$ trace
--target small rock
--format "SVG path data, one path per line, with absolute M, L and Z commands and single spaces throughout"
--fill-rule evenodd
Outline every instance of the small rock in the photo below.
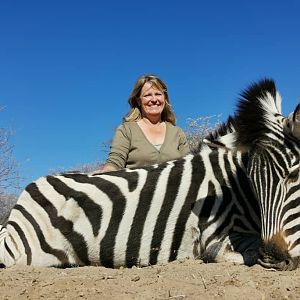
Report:
M 140 275 L 139 277 L 138 275 L 134 277 L 130 280 L 133 281 L 135 282 L 140 280 Z

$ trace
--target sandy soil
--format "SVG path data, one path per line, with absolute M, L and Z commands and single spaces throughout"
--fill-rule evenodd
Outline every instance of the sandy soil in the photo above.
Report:
M 61 269 L 51 268 L 16 267 L 0 270 L 0 299 L 133 299 L 243 299 L 300 299 L 300 269 L 293 271 L 280 272 L 272 270 L 266 270 L 259 266 L 250 267 L 233 265 L 228 263 L 210 264 L 205 264 L 200 261 L 188 260 L 181 262 L 177 261 L 163 266 L 156 266 L 143 268 L 121 269 L 108 269 L 101 267 L 88 267 Z

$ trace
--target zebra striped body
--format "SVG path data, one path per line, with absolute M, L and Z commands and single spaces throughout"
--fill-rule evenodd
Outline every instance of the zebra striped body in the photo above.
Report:
M 29 185 L 21 195 L 7 222 L 0 232 L 0 261 L 4 267 L 16 264 L 43 266 L 89 265 L 102 265 L 107 267 L 132 266 L 146 266 L 188 257 L 201 258 L 207 262 L 228 261 L 250 265 L 260 262 L 263 266 L 281 269 L 291 269 L 297 267 L 300 253 L 300 233 L 299 229 L 300 213 L 299 138 L 296 133 L 298 108 L 288 120 L 280 115 L 280 102 L 272 81 L 262 81 L 245 92 L 238 109 L 230 139 L 222 138 L 221 146 L 213 147 L 203 145 L 198 154 L 162 164 L 143 168 L 111 172 L 95 176 L 84 174 L 65 174 L 44 177 Z M 230 144 L 227 148 L 224 142 L 229 140 Z
M 259 206 L 248 206 L 245 199 L 249 196 L 254 198 L 247 180 L 241 156 L 220 150 L 216 152 L 206 148 L 198 155 L 189 155 L 182 159 L 157 166 L 153 166 L 142 169 L 120 171 L 94 176 L 83 174 L 66 174 L 42 178 L 28 186 L 11 213 L 6 229 L 12 235 L 14 240 L 10 240 L 10 234 L 3 239 L 1 249 L 10 249 L 1 261 L 7 266 L 15 263 L 39 265 L 100 265 L 111 267 L 157 264 L 188 257 L 213 256 L 202 251 L 210 246 L 220 248 L 219 242 L 226 238 L 230 232 L 253 234 L 259 239 Z M 241 173 L 238 183 L 232 177 L 236 171 Z M 217 163 L 221 159 L 224 166 Z M 226 193 L 226 200 L 222 199 Z

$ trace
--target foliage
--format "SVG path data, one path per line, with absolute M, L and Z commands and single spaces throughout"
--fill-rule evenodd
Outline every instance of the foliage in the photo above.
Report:
M 185 131 L 186 136 L 192 153 L 196 153 L 198 149 L 199 143 L 201 143 L 206 136 L 212 131 L 216 129 L 220 124 L 221 123 L 218 119 L 220 118 L 220 115 L 214 115 L 212 116 L 208 116 L 204 117 L 202 116 L 195 118 L 197 119 L 189 118 L 187 119 L 188 125 L 187 129 Z M 211 121 L 216 118 L 218 118 L 215 122 Z
M 17 196 L 13 194 L 8 194 L 4 192 L 3 191 L 0 195 L 0 224 L 3 224 L 9 215 L 10 211 L 17 201 Z
M 18 184 L 20 177 L 19 178 L 18 167 L 19 167 L 13 155 L 13 146 L 10 141 L 12 135 L 11 131 L 0 127 L 0 195 L 4 193 L 8 189 L 13 190 L 18 189 Z
M 94 171 L 102 168 L 105 163 L 106 162 L 90 162 L 92 163 L 87 163 L 79 165 L 66 169 L 63 168 L 59 169 L 51 169 L 49 170 L 49 174 L 56 175 L 63 173 L 90 173 Z
M 0 224 L 2 223 L 15 203 L 18 197 L 13 193 L 19 191 L 19 185 L 18 185 L 20 177 L 18 171 L 19 167 L 13 155 L 13 146 L 11 143 L 10 139 L 12 135 L 12 131 L 0 127 Z M 2 110 L 0 107 L 0 111 Z
M 91 173 L 102 168 L 105 164 L 105 161 L 99 161 L 95 162 L 90 162 L 82 164 L 80 164 L 70 168 L 51 169 L 49 170 L 49 174 L 56 175 L 63 173 Z M 109 140 L 101 143 L 101 151 L 108 155 L 110 148 L 111 142 L 113 141 Z

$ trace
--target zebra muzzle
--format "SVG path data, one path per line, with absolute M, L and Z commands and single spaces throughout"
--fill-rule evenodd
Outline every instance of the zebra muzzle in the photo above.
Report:
M 259 257 L 257 261 L 260 265 L 264 267 L 269 269 L 271 268 L 280 271 L 287 271 L 296 269 L 300 264 L 300 257 L 291 257 L 288 252 L 281 249 L 275 244 L 271 243 L 269 243 L 260 248 L 259 253 Z

